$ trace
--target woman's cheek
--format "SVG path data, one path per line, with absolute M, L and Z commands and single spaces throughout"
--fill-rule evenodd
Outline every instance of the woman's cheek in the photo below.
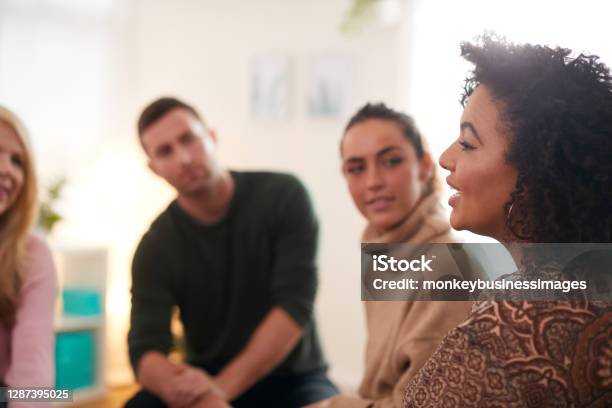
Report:
M 356 185 L 352 185 L 351 184 L 350 189 L 351 196 L 356 206 L 361 213 L 365 215 L 366 214 L 366 210 L 365 199 L 364 195 L 360 188 L 359 189 Z

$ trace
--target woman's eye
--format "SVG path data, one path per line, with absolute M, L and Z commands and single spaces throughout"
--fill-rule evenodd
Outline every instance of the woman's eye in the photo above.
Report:
M 15 166 L 20 168 L 23 167 L 23 161 L 21 157 L 16 155 L 15 155 L 11 157 L 11 161 Z
M 459 140 L 458 142 L 461 147 L 463 151 L 473 150 L 474 148 L 474 146 L 473 146 L 467 142 L 462 140 Z
M 403 161 L 403 159 L 399 157 L 397 157 L 393 158 L 385 159 L 382 164 L 386 167 L 393 167 L 399 164 Z

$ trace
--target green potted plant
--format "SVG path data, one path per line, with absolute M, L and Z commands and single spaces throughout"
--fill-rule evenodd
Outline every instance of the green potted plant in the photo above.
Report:
M 345 17 L 341 25 L 341 31 L 344 33 L 351 33 L 360 30 L 363 25 L 372 18 L 374 11 L 374 4 L 377 0 L 353 0 L 351 5 L 345 16 Z
M 349 8 L 341 25 L 341 31 L 346 34 L 361 30 L 367 24 L 376 21 L 386 25 L 394 24 L 401 18 L 402 8 L 405 2 L 404 0 L 353 0 Z
M 37 229 L 46 235 L 50 235 L 57 223 L 63 219 L 62 215 L 55 208 L 57 202 L 61 197 L 62 193 L 67 181 L 65 177 L 59 177 L 48 185 L 48 186 L 45 190 L 40 202 Z

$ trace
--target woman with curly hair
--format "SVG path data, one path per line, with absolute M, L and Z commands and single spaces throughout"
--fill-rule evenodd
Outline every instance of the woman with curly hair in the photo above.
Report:
M 0 106 L 0 384 L 11 387 L 51 387 L 54 382 L 53 348 L 54 342 L 53 317 L 56 288 L 56 276 L 49 249 L 41 239 L 32 235 L 31 230 L 37 207 L 37 186 L 33 158 L 27 142 L 27 134 L 24 126 L 15 114 Z M 15 403 L 11 408 L 23 406 Z
M 459 137 L 441 156 L 440 163 L 450 174 L 446 181 L 456 191 L 449 200 L 452 210 L 450 221 L 454 228 L 493 237 L 509 247 L 518 264 L 517 279 L 523 274 L 552 276 L 549 270 L 528 268 L 519 243 L 587 243 L 612 242 L 612 78 L 608 68 L 595 57 L 582 55 L 572 58 L 568 49 L 529 45 L 514 45 L 485 35 L 479 44 L 464 43 L 461 48 L 464 57 L 476 66 L 466 83 Z M 406 388 L 403 407 L 539 407 L 612 406 L 612 306 L 608 301 L 524 301 L 483 301 L 475 304 L 468 320 L 451 331 L 437 350 Z

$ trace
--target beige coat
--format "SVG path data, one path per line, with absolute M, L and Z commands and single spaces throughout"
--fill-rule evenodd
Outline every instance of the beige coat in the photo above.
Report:
M 368 336 L 365 357 L 365 372 L 359 388 L 359 397 L 340 395 L 331 399 L 330 406 L 335 408 L 350 407 L 400 407 L 403 399 L 405 387 L 436 349 L 444 336 L 458 324 L 466 319 L 472 302 L 432 301 L 402 302 L 397 301 L 364 302 L 366 315 Z M 436 243 L 457 242 L 450 234 L 450 227 L 439 201 L 439 196 L 435 193 L 423 199 L 407 220 L 393 230 L 382 236 L 376 234 L 371 227 L 366 228 L 363 238 L 364 242 L 392 243 L 397 242 L 421 243 L 428 242 Z

